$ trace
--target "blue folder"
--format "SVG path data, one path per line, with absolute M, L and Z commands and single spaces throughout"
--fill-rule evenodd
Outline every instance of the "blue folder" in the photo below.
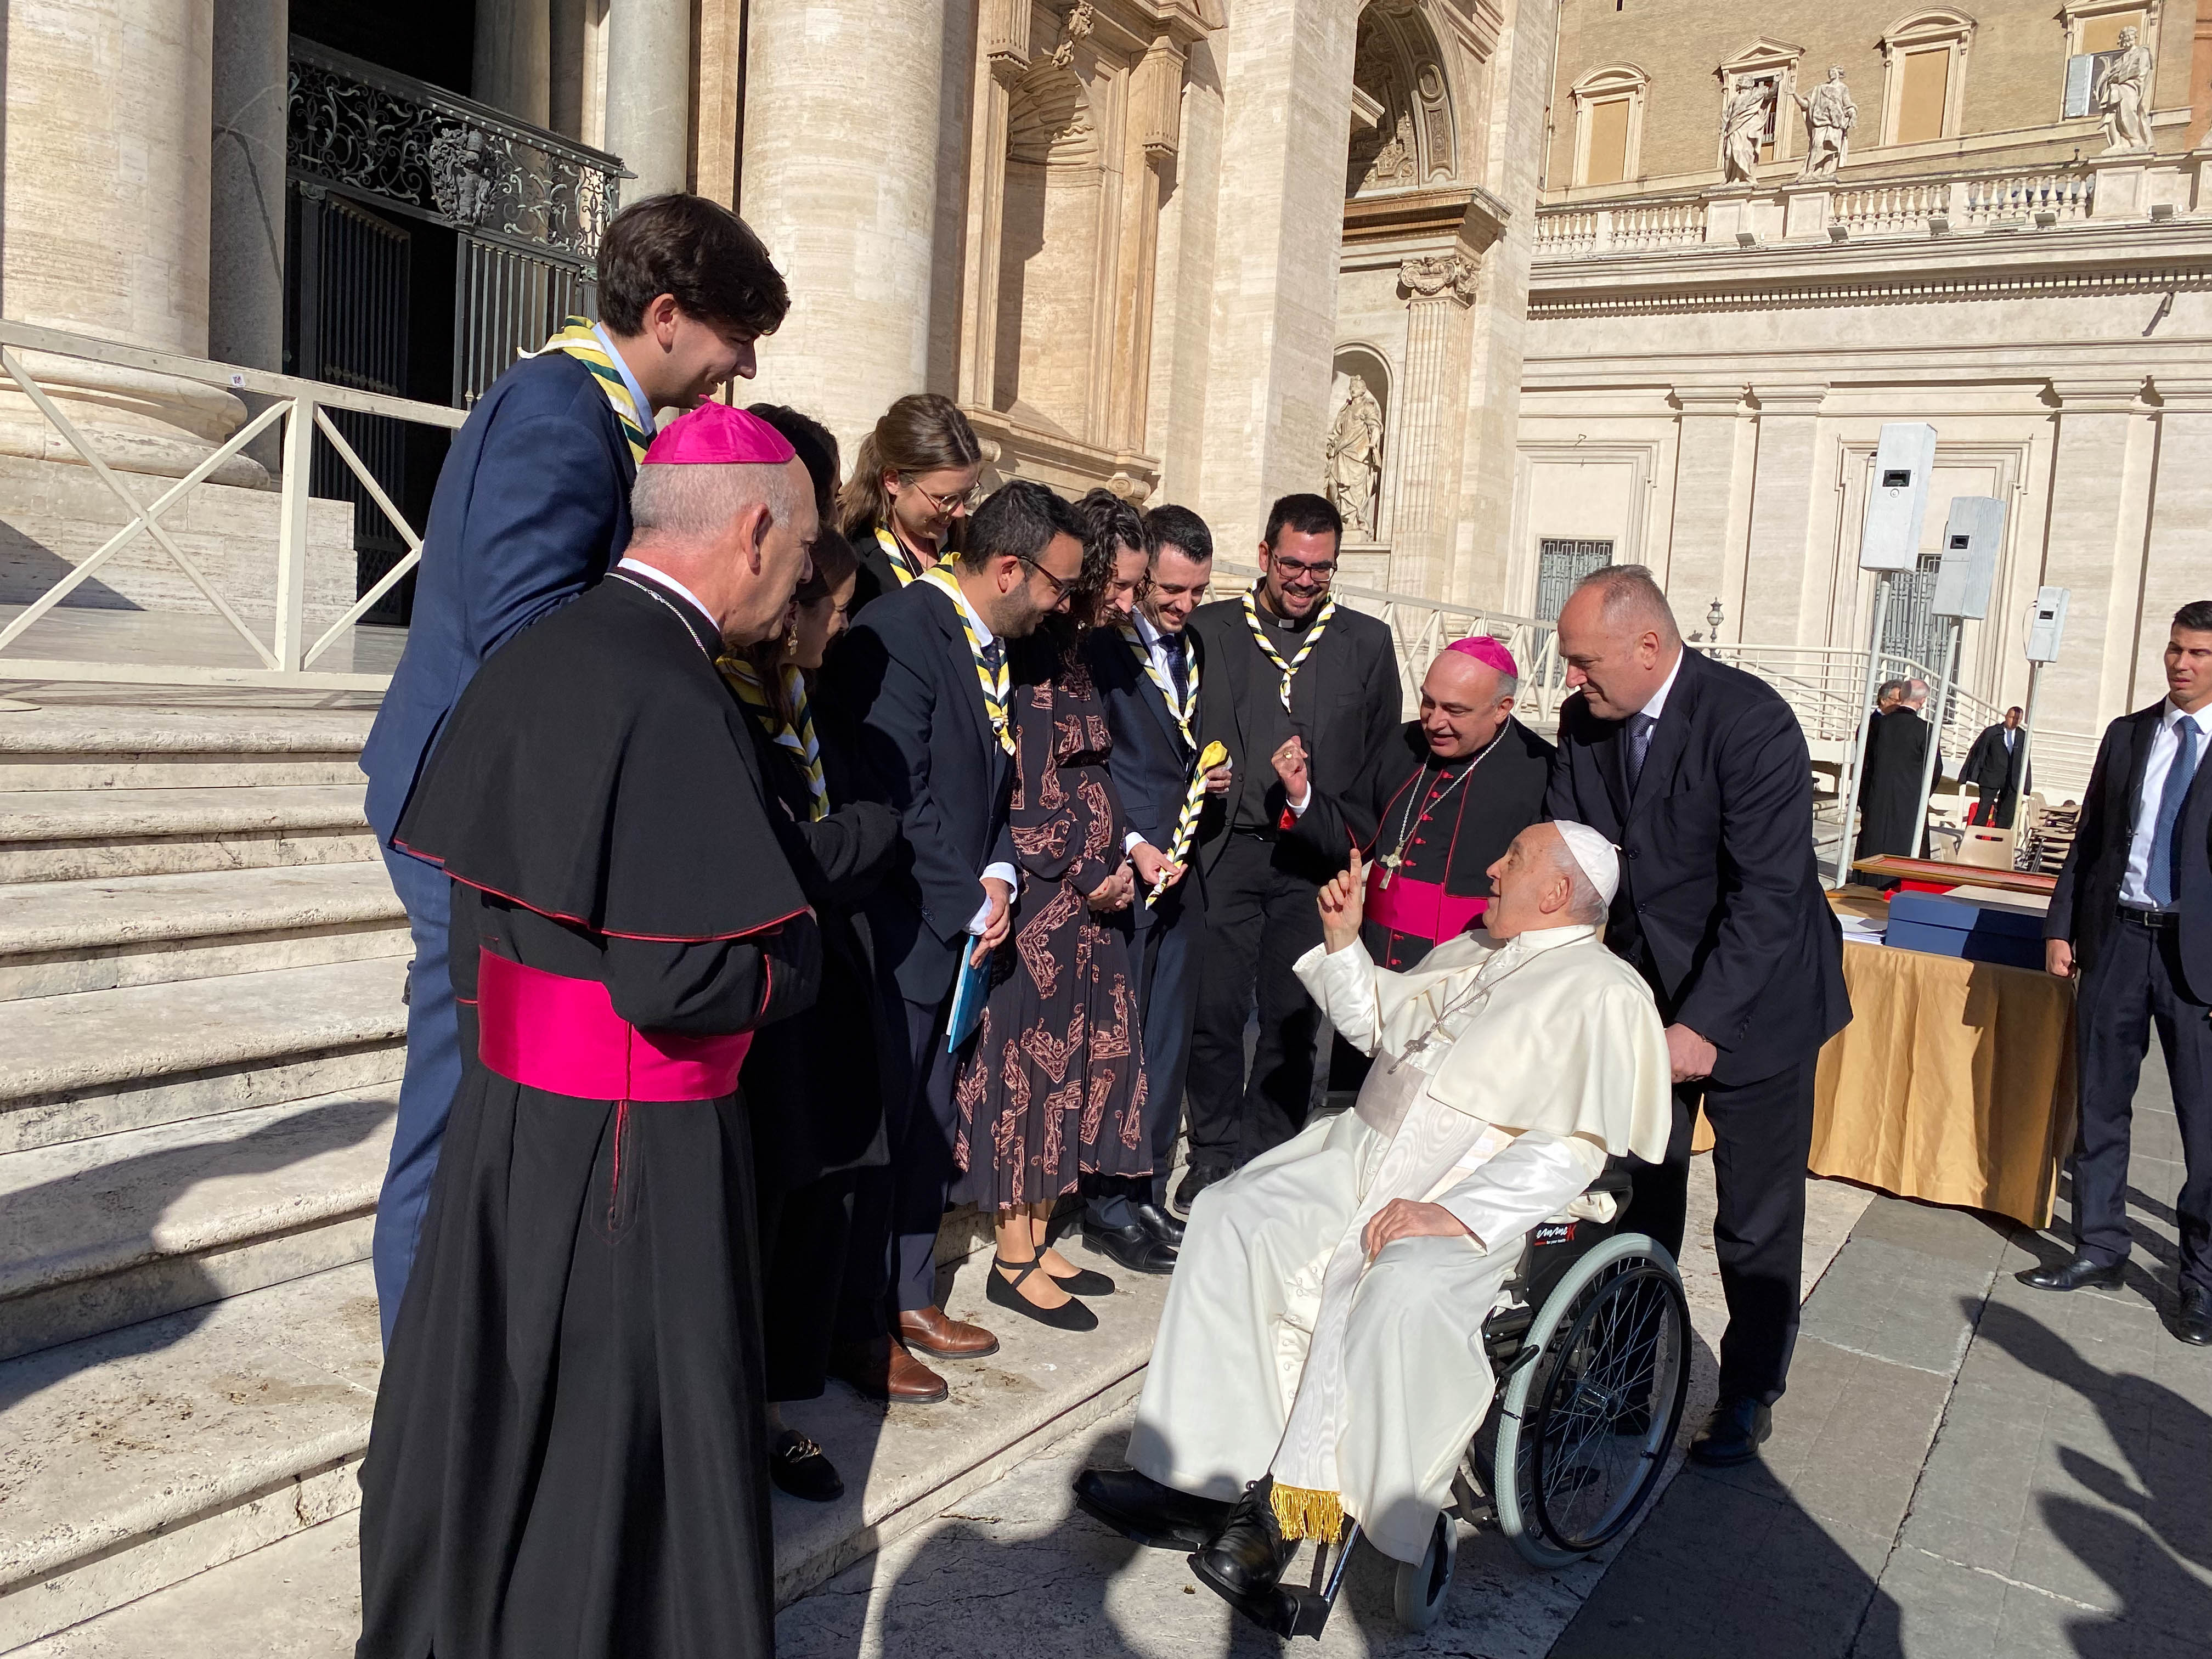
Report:
M 979 965 L 966 963 L 964 953 L 972 949 L 972 942 L 963 942 L 963 963 L 952 1000 L 947 1035 L 947 1053 L 955 1053 L 980 1026 L 989 986 L 992 959 L 988 953 Z

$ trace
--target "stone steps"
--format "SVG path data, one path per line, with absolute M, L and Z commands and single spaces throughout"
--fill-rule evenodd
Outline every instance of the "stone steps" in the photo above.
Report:
M 378 849 L 362 817 L 363 786 L 357 783 L 191 788 L 19 789 L 0 793 L 0 884 L 375 860 Z
M 394 956 L 0 1002 L 0 1154 L 361 1087 L 397 1079 L 404 1063 L 405 957 Z
M 355 1468 L 367 1439 L 380 1358 L 372 1273 L 364 1263 L 343 1267 L 0 1364 L 0 1652 L 40 1639 L 357 1507 Z
M 374 1087 L 0 1154 L 0 1359 L 7 1359 L 368 1258 L 374 1206 L 388 1152 L 397 1085 Z
M 380 861 L 24 883 L 0 887 L 0 1001 L 216 976 L 277 967 L 306 966 L 410 952 L 405 916 Z
M 303 709 L 162 709 L 75 706 L 46 707 L 8 714 L 0 720 L 0 791 L 284 786 L 358 785 L 356 757 L 374 716 L 366 712 Z

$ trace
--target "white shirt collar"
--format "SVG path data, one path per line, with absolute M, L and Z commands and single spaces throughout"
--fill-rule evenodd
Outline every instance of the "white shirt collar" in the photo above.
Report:
M 2161 714 L 2161 726 L 2171 732 L 2184 718 L 2192 720 L 2197 727 L 2200 738 L 2212 734 L 2212 703 L 2191 714 L 2187 714 L 2179 708 L 2169 696 Z
M 1655 722 L 1660 718 L 1681 668 L 1683 658 L 1686 655 L 1686 647 L 1678 645 L 1676 659 L 1662 685 L 1640 712 Z
M 714 621 L 714 613 L 692 592 L 684 585 L 659 568 L 631 556 L 625 556 L 618 562 L 617 568 L 629 570 L 643 576 L 687 601 L 711 623 Z
M 623 355 L 616 347 L 612 337 L 603 324 L 594 323 L 593 330 L 606 349 L 639 414 L 639 424 L 649 440 L 658 430 L 655 412 Z

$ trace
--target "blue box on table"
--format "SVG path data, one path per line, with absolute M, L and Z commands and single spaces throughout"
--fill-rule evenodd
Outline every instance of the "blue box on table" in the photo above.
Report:
M 1899 892 L 1891 900 L 1886 942 L 1890 946 L 2038 970 L 2044 967 L 2044 915 L 2033 908 L 1918 892 Z

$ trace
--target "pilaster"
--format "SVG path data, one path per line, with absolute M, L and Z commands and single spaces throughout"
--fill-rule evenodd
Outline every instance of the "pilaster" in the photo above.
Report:
M 1805 588 L 1820 411 L 1827 390 L 1825 383 L 1758 386 L 1753 389 L 1758 405 L 1755 465 L 1746 551 L 1747 568 L 1759 573 L 1757 585 L 1747 584 L 1737 611 L 1738 638 L 1780 642 L 1807 637 Z M 1812 642 L 1826 642 L 1817 630 L 1809 636 Z
M 1456 466 L 1449 466 L 1452 417 L 1462 395 L 1462 382 L 1453 368 L 1460 357 L 1463 319 L 1480 291 L 1477 269 L 1466 257 L 1456 253 L 1408 258 L 1400 265 L 1399 283 L 1408 301 L 1408 319 L 1404 375 L 1399 403 L 1398 441 L 1401 447 L 1390 585 L 1398 591 L 1425 594 L 1440 592 L 1453 504 L 1456 497 Z
M 2057 428 L 2042 581 L 2072 590 L 2066 641 L 2061 658 L 2045 669 L 2039 686 L 2044 708 L 2076 710 L 2074 728 L 2093 732 L 2129 705 L 2136 677 L 2136 637 L 2158 438 L 2158 419 L 2144 399 L 2141 376 L 2053 380 L 2051 389 Z
M 1745 392 L 1741 385 L 1675 386 L 1678 418 L 1671 536 L 1666 549 L 1653 560 L 1684 635 L 1703 629 L 1711 602 L 1719 597 L 1730 620 L 1739 622 L 1747 485 L 1753 426 L 1744 409 Z

